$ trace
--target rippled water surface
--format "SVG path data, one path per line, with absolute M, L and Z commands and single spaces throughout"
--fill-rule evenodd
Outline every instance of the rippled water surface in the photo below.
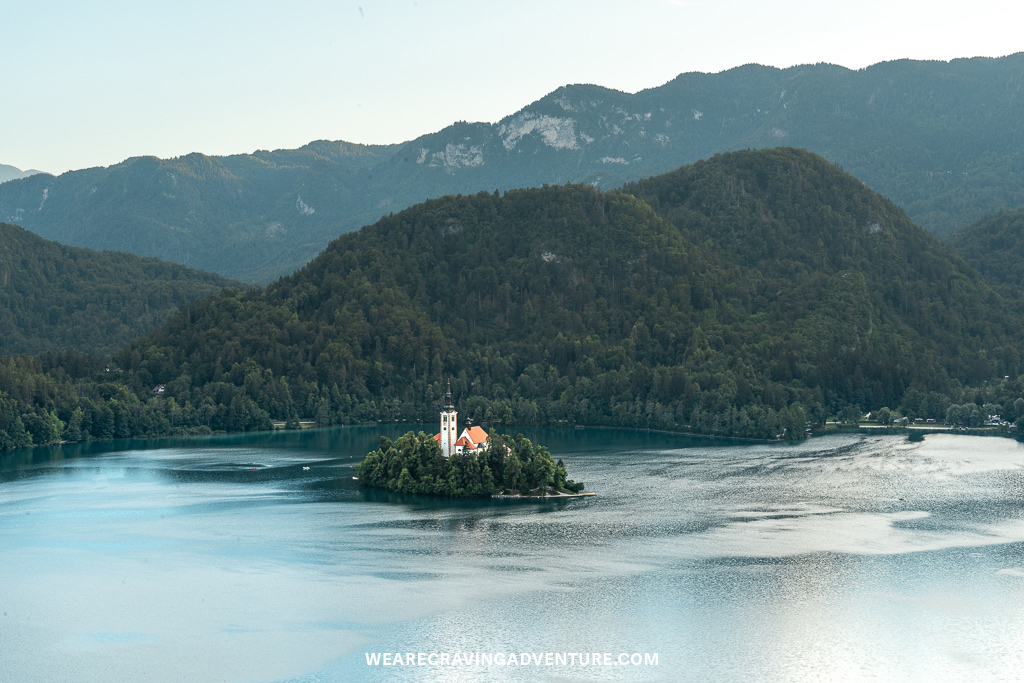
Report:
M 932 435 L 919 444 L 894 436 L 832 436 L 793 445 L 731 445 L 664 435 L 597 430 L 531 431 L 527 435 L 547 445 L 598 497 L 558 502 L 460 502 L 396 496 L 359 490 L 351 468 L 376 444 L 379 428 L 348 428 L 301 433 L 119 443 L 0 453 L 0 681 L 694 680 L 698 681 L 945 680 L 1018 680 L 1024 668 L 1024 446 L 1006 439 Z M 658 653 L 658 666 L 367 667 L 365 652 L 563 652 Z

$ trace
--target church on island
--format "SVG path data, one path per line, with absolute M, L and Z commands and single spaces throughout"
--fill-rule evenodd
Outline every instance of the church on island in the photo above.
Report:
M 483 447 L 489 440 L 489 436 L 483 428 L 478 426 L 467 427 L 457 438 L 457 412 L 454 407 L 449 380 L 447 386 L 444 405 L 440 414 L 440 432 L 434 436 L 434 440 L 440 445 L 443 455 L 448 459 L 454 454 L 469 450 L 475 450 Z

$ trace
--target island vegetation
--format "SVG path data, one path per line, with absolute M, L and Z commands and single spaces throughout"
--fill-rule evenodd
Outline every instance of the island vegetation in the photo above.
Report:
M 402 493 L 454 497 L 488 497 L 496 495 L 531 496 L 570 495 L 582 492 L 585 484 L 568 479 L 566 469 L 561 459 L 554 461 L 547 448 L 535 445 L 521 434 L 514 439 L 507 435 L 493 434 L 485 446 L 475 450 L 466 450 L 445 458 L 437 442 L 424 432 L 415 433 L 411 431 L 394 441 L 382 436 L 378 449 L 369 453 L 357 469 L 360 485 Z

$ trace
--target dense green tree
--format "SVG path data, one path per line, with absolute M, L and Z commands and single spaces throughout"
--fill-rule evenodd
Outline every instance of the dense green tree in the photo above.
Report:
M 839 412 L 838 421 L 843 424 L 852 425 L 857 425 L 862 415 L 860 406 L 848 404 Z
M 961 228 L 947 238 L 946 243 L 968 263 L 976 269 L 1006 296 L 1020 298 L 1024 293 L 1024 210 L 999 212 L 985 217 L 975 223 Z
M 171 263 L 110 251 L 97 252 L 47 241 L 17 226 L 0 223 L 0 353 L 35 353 L 58 351 L 88 353 L 112 353 L 132 339 L 160 324 L 176 309 L 197 299 L 238 283 Z

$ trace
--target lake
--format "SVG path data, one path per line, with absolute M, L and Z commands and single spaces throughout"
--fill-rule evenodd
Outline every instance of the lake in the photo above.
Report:
M 605 430 L 521 430 L 565 461 L 570 474 L 598 496 L 564 501 L 451 501 L 360 490 L 351 470 L 384 433 L 395 438 L 404 427 L 353 427 L 288 433 L 115 442 L 0 453 L 0 681 L 46 681 L 691 680 L 696 681 L 1015 680 L 1024 667 L 1024 445 L 1005 439 L 930 434 L 921 444 L 896 436 L 834 435 L 795 444 L 741 444 L 652 433 Z M 491 664 L 405 666 L 406 653 L 489 655 Z M 587 653 L 588 664 L 545 664 L 546 653 Z M 388 653 L 389 666 L 367 664 L 367 653 Z

